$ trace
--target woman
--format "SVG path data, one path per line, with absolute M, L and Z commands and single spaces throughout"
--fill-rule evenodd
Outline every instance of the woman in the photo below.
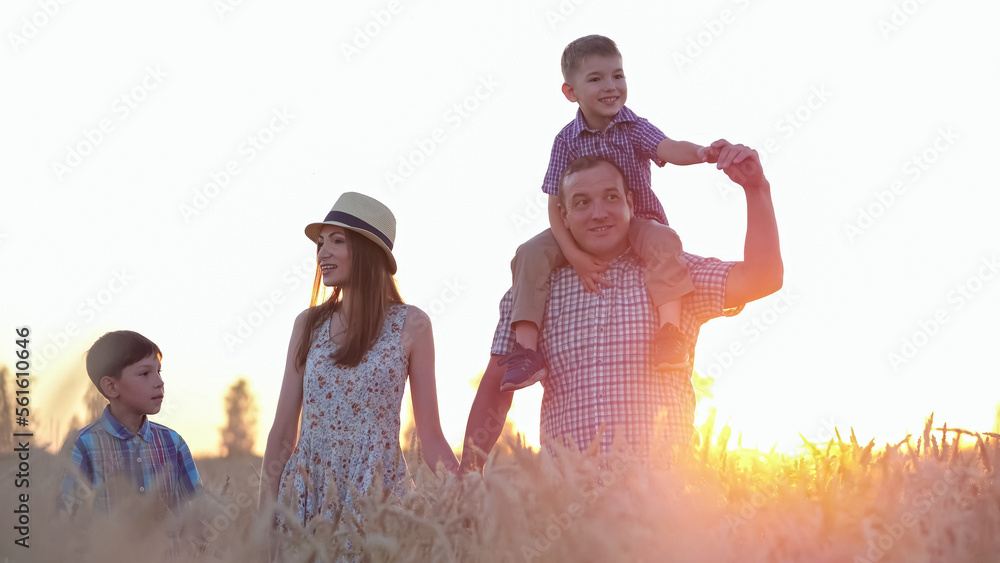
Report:
M 454 472 L 458 463 L 440 428 L 435 385 L 433 340 L 428 316 L 418 308 L 403 304 L 393 278 L 397 266 L 391 251 L 395 236 L 395 217 L 382 203 L 360 193 L 344 192 L 323 222 L 307 225 L 305 234 L 317 244 L 317 271 L 311 306 L 297 317 L 293 329 L 276 413 L 265 451 L 260 496 L 262 510 L 285 494 L 287 487 L 301 525 L 315 517 L 334 521 L 338 503 L 352 508 L 351 488 L 366 493 L 376 472 L 381 470 L 385 491 L 397 495 L 407 477 L 399 443 L 401 399 L 406 378 L 410 378 L 413 414 L 424 460 L 434 469 L 439 461 Z M 320 283 L 334 289 L 331 298 L 317 306 Z M 338 494 L 326 494 L 335 484 Z M 301 432 L 297 434 L 301 410 Z

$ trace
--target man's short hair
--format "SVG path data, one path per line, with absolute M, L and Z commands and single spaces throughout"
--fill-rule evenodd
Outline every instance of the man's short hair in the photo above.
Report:
M 100 382 L 106 376 L 116 380 L 120 379 L 124 368 L 136 363 L 150 355 L 155 353 L 158 358 L 162 358 L 162 354 L 158 346 L 147 338 L 137 332 L 124 330 L 105 333 L 93 344 L 86 354 L 86 367 L 89 377 L 100 392 L 104 395 Z
M 587 57 L 594 55 L 622 57 L 614 41 L 601 35 L 589 35 L 572 41 L 564 50 L 561 61 L 561 67 L 564 81 L 569 82 L 571 76 L 576 72 Z
M 596 167 L 602 163 L 606 163 L 612 166 L 618 173 L 622 180 L 625 195 L 627 196 L 630 192 L 630 188 L 626 177 L 622 169 L 612 161 L 604 157 L 596 155 L 585 155 L 574 160 L 563 170 L 558 183 L 558 191 L 557 196 L 560 203 L 565 207 L 566 205 L 563 199 L 564 193 L 563 187 L 568 176 L 572 174 Z

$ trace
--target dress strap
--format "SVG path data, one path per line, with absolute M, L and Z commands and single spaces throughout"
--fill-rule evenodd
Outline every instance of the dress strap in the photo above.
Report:
M 403 304 L 392 304 L 387 312 L 385 319 L 385 325 L 382 330 L 393 333 L 401 332 L 410 306 Z

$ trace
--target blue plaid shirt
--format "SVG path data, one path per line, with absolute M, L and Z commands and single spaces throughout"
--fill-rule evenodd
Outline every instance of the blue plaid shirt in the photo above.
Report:
M 138 432 L 134 434 L 117 420 L 106 407 L 100 418 L 79 431 L 72 450 L 70 472 L 63 481 L 60 503 L 65 510 L 75 511 L 78 506 L 92 497 L 95 510 L 107 511 L 113 507 L 117 496 L 130 493 L 143 495 L 154 492 L 173 510 L 201 489 L 201 480 L 188 446 L 178 433 L 162 425 L 150 422 L 147 417 Z
M 622 107 L 604 132 L 588 128 L 582 112 L 578 110 L 576 118 L 562 129 L 554 140 L 547 172 L 541 189 L 549 195 L 557 196 L 559 180 L 563 172 L 574 159 L 589 155 L 598 155 L 610 160 L 623 170 L 628 186 L 632 191 L 634 209 L 633 216 L 655 220 L 663 224 L 668 224 L 662 205 L 651 188 L 651 162 L 661 167 L 666 164 L 655 154 L 659 143 L 668 137 L 647 120 L 638 116 L 626 107 Z

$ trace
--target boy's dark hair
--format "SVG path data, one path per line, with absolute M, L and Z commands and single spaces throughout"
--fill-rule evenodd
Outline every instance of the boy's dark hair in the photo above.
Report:
M 624 195 L 629 195 L 630 189 L 627 179 L 622 169 L 616 164 L 610 160 L 601 156 L 593 155 L 585 155 L 574 160 L 564 169 L 560 177 L 558 185 L 558 199 L 561 204 L 565 206 L 563 187 L 567 177 L 572 174 L 589 169 L 593 168 L 602 163 L 610 164 L 618 173 L 622 180 L 624 191 Z
M 561 67 L 564 81 L 569 82 L 570 76 L 576 72 L 584 60 L 590 55 L 613 56 L 622 57 L 614 41 L 601 35 L 589 35 L 572 41 L 564 50 L 561 61 Z
M 136 363 L 154 353 L 162 360 L 162 354 L 158 346 L 147 338 L 136 332 L 126 330 L 107 332 L 97 340 L 86 353 L 86 366 L 89 377 L 101 394 L 107 398 L 99 382 L 106 376 L 116 380 L 121 378 L 123 368 Z

